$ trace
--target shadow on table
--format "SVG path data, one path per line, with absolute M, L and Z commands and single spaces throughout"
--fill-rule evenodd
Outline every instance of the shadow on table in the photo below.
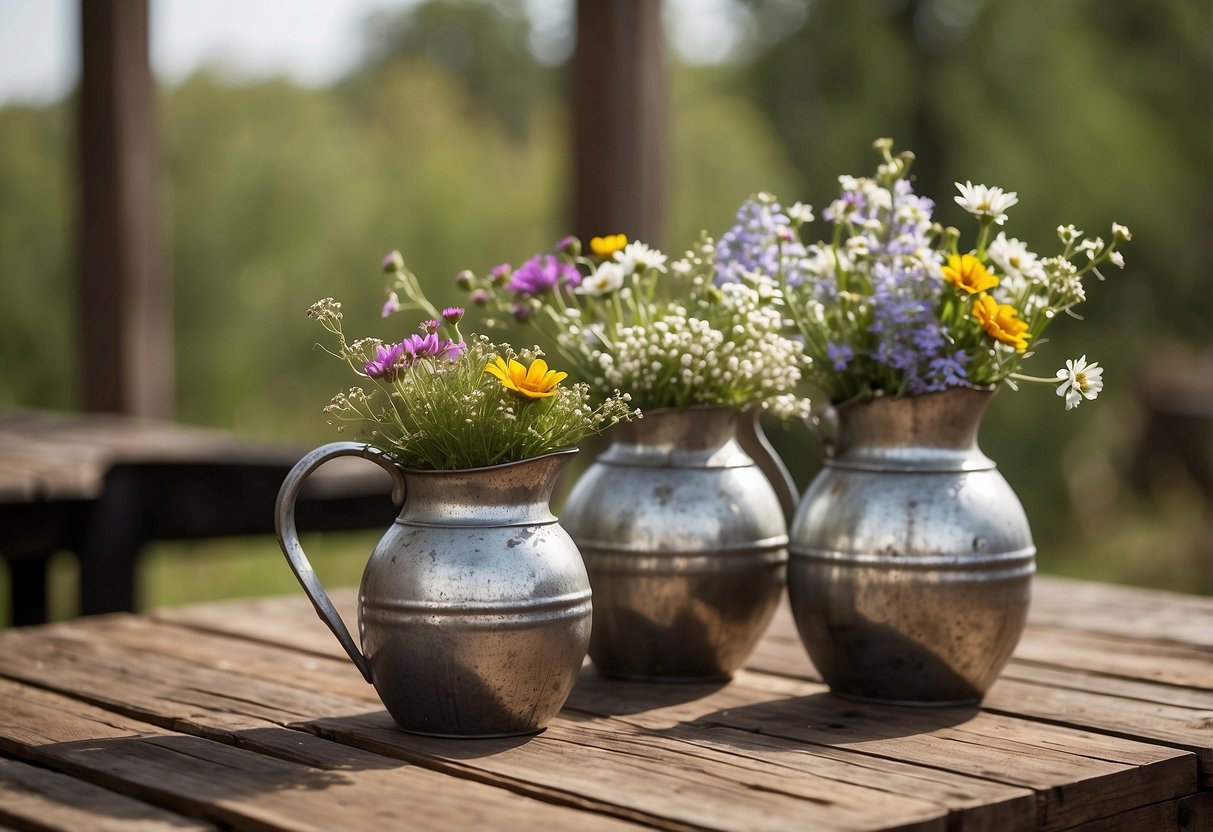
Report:
M 532 740 L 537 734 L 512 737 L 467 739 L 423 736 L 406 732 L 399 728 L 385 709 L 375 712 L 353 716 L 326 718 L 291 724 L 291 727 L 305 730 L 344 746 L 351 746 L 378 754 L 412 762 L 426 762 L 438 758 L 457 760 L 471 760 L 490 756 L 524 745 Z
M 608 679 L 599 675 L 592 665 L 586 665 L 582 670 L 577 683 L 564 708 L 600 716 L 626 716 L 693 702 L 716 694 L 728 685 L 727 681 L 704 683 L 653 683 Z
M 753 734 L 790 739 L 840 747 L 864 742 L 925 734 L 963 724 L 977 716 L 980 711 L 978 706 L 920 707 L 874 704 L 843 699 L 824 691 L 806 695 L 723 708 L 702 714 L 684 725 L 696 727 L 720 727 Z

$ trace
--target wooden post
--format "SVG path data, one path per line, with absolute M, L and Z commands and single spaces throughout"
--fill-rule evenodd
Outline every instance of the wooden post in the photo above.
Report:
M 82 395 L 80 404 L 85 410 L 118 412 L 168 418 L 173 411 L 171 292 L 161 244 L 157 187 L 159 166 L 154 110 L 155 89 L 148 56 L 148 0 L 80 0 L 82 64 L 78 119 L 79 182 L 77 319 L 78 325 L 77 363 Z
M 580 238 L 622 232 L 656 246 L 663 245 L 665 172 L 664 155 L 667 91 L 661 0 L 577 0 L 576 45 L 572 63 L 572 102 L 575 170 L 574 227 Z

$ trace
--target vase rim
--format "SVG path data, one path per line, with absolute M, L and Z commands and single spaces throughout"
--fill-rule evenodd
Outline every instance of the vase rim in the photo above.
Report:
M 419 468 L 406 466 L 393 460 L 392 464 L 406 474 L 442 474 L 455 475 L 497 471 L 551 458 L 577 455 L 579 447 L 571 446 L 564 448 L 560 448 L 540 455 L 514 461 L 470 468 L 444 469 L 435 469 Z M 390 454 L 383 454 L 387 459 L 392 460 Z
M 831 406 L 837 409 L 847 409 L 882 402 L 891 404 L 906 401 L 920 400 L 949 395 L 966 395 L 973 394 L 988 398 L 996 394 L 1000 388 L 997 384 L 980 386 L 963 386 L 951 387 L 941 390 L 918 394 L 910 394 L 894 397 L 882 390 L 875 391 L 869 398 L 860 398 L 856 397 L 840 402 L 830 402 Z

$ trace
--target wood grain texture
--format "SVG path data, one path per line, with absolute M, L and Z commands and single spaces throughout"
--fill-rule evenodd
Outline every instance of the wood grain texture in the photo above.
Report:
M 425 793 L 428 809 L 420 828 L 461 828 L 467 820 L 492 829 L 547 822 L 558 828 L 629 828 L 628 823 L 667 830 L 928 830 L 942 832 L 1210 829 L 1208 779 L 1213 690 L 1202 686 L 1201 646 L 1178 639 L 1033 623 L 1036 657 L 1015 659 L 981 708 L 913 709 L 845 702 L 830 696 L 805 655 L 786 609 L 780 612 L 749 666 L 728 685 L 650 685 L 602 680 L 588 665 L 562 714 L 538 737 L 471 742 L 414 736 L 398 731 L 301 594 L 283 599 L 226 602 L 144 616 L 114 615 L 0 635 L 0 701 L 17 703 L 0 711 L 0 751 L 173 813 L 240 828 L 310 829 L 337 822 L 333 802 L 354 806 L 355 828 L 392 828 L 402 814 L 376 815 L 369 795 Z M 483 794 L 502 804 L 505 822 L 465 804 Z M 1124 674 L 1121 656 L 1103 656 L 1109 644 L 1123 644 L 1141 668 Z M 352 624 L 354 592 L 340 591 L 336 602 Z M 166 780 L 150 776 L 157 767 L 172 769 Z
M 96 832 L 188 832 L 218 829 L 212 824 L 181 816 L 63 774 L 9 759 L 0 758 L 0 823 L 47 832 L 80 832 L 87 829 Z
M 468 781 L 451 778 L 392 759 L 324 742 L 303 733 L 280 729 L 327 763 L 324 767 L 305 765 L 219 742 L 166 730 L 54 693 L 0 679 L 0 693 L 7 705 L 0 717 L 0 751 L 32 760 L 83 780 L 196 817 L 251 830 L 420 829 L 482 828 L 532 830 L 537 826 L 618 830 L 633 828 L 630 824 L 602 815 L 581 813 Z

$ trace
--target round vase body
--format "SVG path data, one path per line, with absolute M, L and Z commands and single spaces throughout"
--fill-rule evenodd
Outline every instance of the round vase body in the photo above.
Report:
M 835 694 L 853 698 L 926 705 L 978 702 L 1010 657 L 1023 630 L 1029 602 L 1035 550 L 1025 512 L 1007 482 L 977 447 L 977 427 L 993 393 L 964 388 L 896 400 L 884 399 L 839 407 L 838 445 L 802 499 L 790 531 L 789 596 L 799 632 L 813 662 Z
M 359 596 L 359 630 L 374 686 L 392 717 L 405 731 L 442 736 L 504 736 L 538 732 L 560 710 L 576 681 L 587 650 L 591 627 L 591 590 L 577 546 L 551 514 L 547 503 L 555 480 L 571 452 L 506 465 L 468 471 L 436 472 L 404 471 L 409 496 L 398 519 L 377 546 L 365 570 Z
M 599 673 L 609 677 L 655 681 L 696 681 L 728 679 L 750 653 L 768 623 L 785 584 L 787 553 L 786 522 L 776 490 L 736 440 L 737 425 L 746 416 L 726 408 L 697 408 L 651 411 L 640 421 L 613 429 L 611 445 L 580 478 L 563 509 L 563 522 L 582 552 L 594 591 L 595 619 L 589 653 Z

